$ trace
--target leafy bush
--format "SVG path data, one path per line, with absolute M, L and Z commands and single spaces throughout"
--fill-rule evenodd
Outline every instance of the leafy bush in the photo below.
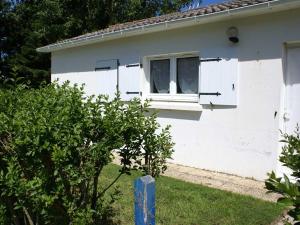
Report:
M 171 157 L 173 145 L 168 127 L 161 129 L 156 121 L 156 115 L 148 113 L 147 102 L 143 105 L 137 98 L 126 105 L 120 99 L 118 95 L 110 102 L 106 96 L 92 97 L 84 97 L 83 88 L 71 87 L 67 84 L 60 86 L 54 84 L 34 90 L 19 86 L 14 89 L 4 89 L 0 91 L 0 222 L 4 224 L 13 224 L 17 225 L 26 224 L 101 224 L 109 215 L 110 201 L 114 201 L 114 195 L 109 202 L 105 194 L 122 174 L 129 173 L 133 169 L 139 169 L 150 175 L 157 176 L 165 170 L 166 159 Z M 117 154 L 121 158 L 122 169 L 112 184 L 102 188 L 100 176 L 102 169 L 113 160 L 113 154 Z
M 287 134 L 283 134 L 283 140 L 282 140 L 285 144 L 282 150 L 281 157 L 280 155 L 279 161 L 283 163 L 283 165 L 291 169 L 292 173 L 292 180 L 285 174 L 283 178 L 279 177 L 276 177 L 275 173 L 273 172 L 270 174 L 268 179 L 265 183 L 267 189 L 271 192 L 277 193 L 283 196 L 277 201 L 291 207 L 290 211 L 288 213 L 294 220 L 295 224 L 300 224 L 300 138 L 299 127 L 297 127 L 295 133 L 291 135 Z

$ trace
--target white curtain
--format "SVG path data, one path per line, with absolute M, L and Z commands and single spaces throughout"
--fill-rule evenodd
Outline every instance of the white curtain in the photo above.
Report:
M 199 62 L 199 58 L 197 57 L 192 57 L 190 58 L 178 58 L 177 61 L 177 93 L 182 94 L 197 94 L 198 92 L 198 87 Z
M 168 59 L 164 59 L 162 60 L 155 60 L 151 61 L 151 66 L 150 78 L 151 82 L 150 84 L 151 92 L 154 93 L 169 93 L 170 73 L 170 60 Z

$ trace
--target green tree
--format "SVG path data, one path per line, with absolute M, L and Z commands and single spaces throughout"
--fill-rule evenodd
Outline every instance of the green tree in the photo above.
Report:
M 282 177 L 277 177 L 273 171 L 269 174 L 269 178 L 265 182 L 267 189 L 271 192 L 277 193 L 283 196 L 278 199 L 278 202 L 286 205 L 290 208 L 288 213 L 295 221 L 291 224 L 300 225 L 300 131 L 298 126 L 294 134 L 283 134 L 283 138 L 282 142 L 286 144 L 283 146 L 281 156 L 280 154 L 279 160 L 283 165 L 290 169 L 292 178 L 289 178 L 286 174 Z M 288 221 L 286 224 L 290 224 Z
M 28 90 L 22 86 L 15 89 L 0 89 L 0 223 L 20 225 L 27 224 L 58 224 L 63 225 L 72 224 L 76 225 L 103 224 L 109 215 L 111 202 L 115 200 L 115 196 L 106 195 L 107 190 L 124 174 L 128 174 L 134 168 L 156 177 L 165 170 L 166 160 L 171 157 L 173 145 L 168 127 L 160 128 L 155 114 L 148 114 L 147 103 L 143 104 L 137 99 L 125 105 L 118 96 L 110 102 L 105 96 L 83 98 L 83 89 L 71 87 L 67 84 L 60 87 L 54 84 L 41 88 Z M 122 166 L 118 175 L 112 183 L 107 185 L 99 178 L 103 168 L 112 161 L 115 154 L 119 156 Z
M 52 42 L 65 36 L 63 28 L 60 24 L 63 21 L 59 18 L 62 18 L 59 6 L 55 1 L 32 1 L 12 1 L 10 2 L 6 1 L 5 8 L 6 9 L 2 16 L 5 25 L 3 29 L 4 31 L 1 35 L 1 70 L 2 80 L 13 77 L 23 77 L 27 80 L 31 81 L 32 86 L 38 86 L 42 80 L 49 81 L 50 65 L 50 60 L 49 55 L 45 54 L 36 53 L 36 47 Z
M 180 10 L 184 6 L 191 3 L 193 0 L 17 0 L 1 0 L 0 8 L 1 12 L 1 24 L 5 24 L 1 28 L 0 47 L 1 45 L 1 61 L 0 82 L 8 78 L 23 77 L 27 80 L 31 81 L 31 86 L 36 87 L 43 81 L 50 81 L 50 54 L 37 53 L 36 48 L 67 38 L 108 27 L 110 25 L 149 17 Z

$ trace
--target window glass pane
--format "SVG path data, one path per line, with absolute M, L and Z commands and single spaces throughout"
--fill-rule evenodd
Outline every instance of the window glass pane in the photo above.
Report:
M 177 61 L 177 93 L 182 94 L 197 94 L 198 92 L 198 87 L 199 61 L 199 57 L 192 57 L 188 58 L 178 58 Z
M 170 77 L 170 60 L 168 59 L 164 59 L 162 60 L 152 60 L 150 63 L 150 85 L 151 93 L 169 93 Z

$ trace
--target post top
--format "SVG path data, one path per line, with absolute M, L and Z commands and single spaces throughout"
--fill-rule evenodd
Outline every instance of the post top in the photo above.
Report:
M 146 184 L 150 183 L 154 183 L 155 181 L 155 180 L 152 176 L 148 175 L 146 176 L 144 176 L 138 179 L 139 180 L 140 180 L 144 183 L 148 183 Z

